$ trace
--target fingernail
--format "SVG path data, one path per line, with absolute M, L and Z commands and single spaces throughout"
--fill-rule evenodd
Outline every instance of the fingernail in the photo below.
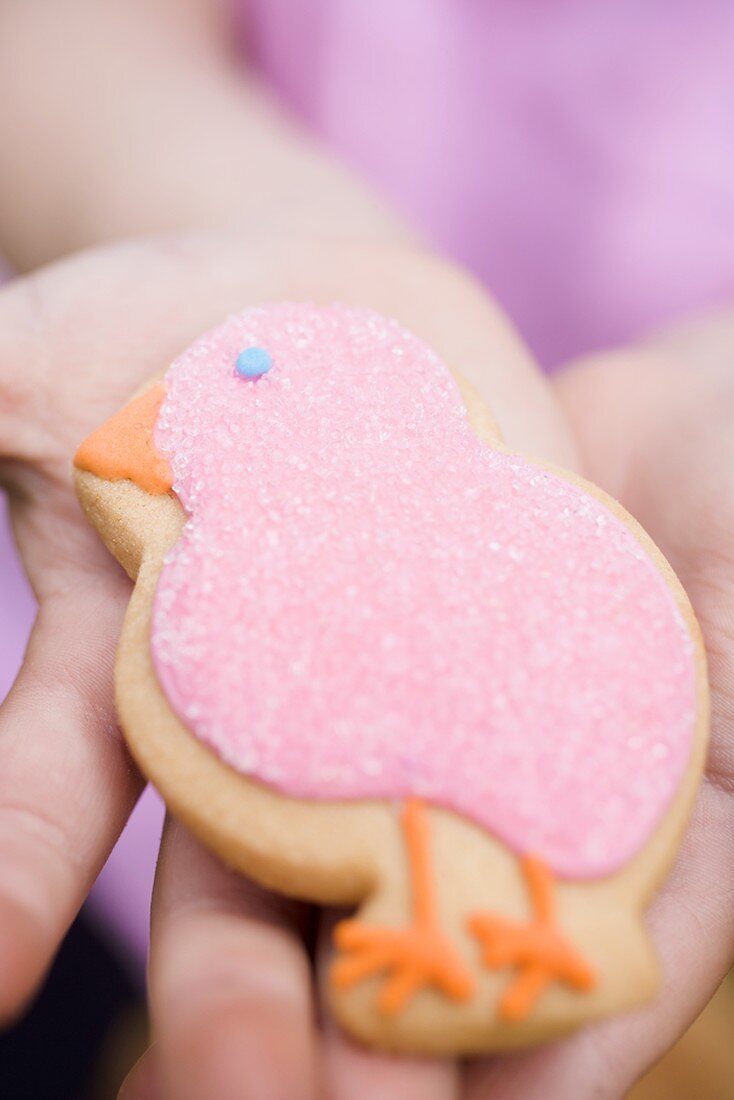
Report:
M 136 1062 L 125 1078 L 118 1092 L 118 1100 L 158 1100 L 158 1091 L 156 1082 L 155 1063 L 152 1046 Z

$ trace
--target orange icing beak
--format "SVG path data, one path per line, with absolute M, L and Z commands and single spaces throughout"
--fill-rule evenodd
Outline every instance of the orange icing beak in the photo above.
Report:
M 87 437 L 79 447 L 74 458 L 74 466 L 109 481 L 129 479 L 151 495 L 159 495 L 169 492 L 172 487 L 172 474 L 168 460 L 156 450 L 153 435 L 154 426 L 165 394 L 164 383 L 159 383 L 131 402 Z

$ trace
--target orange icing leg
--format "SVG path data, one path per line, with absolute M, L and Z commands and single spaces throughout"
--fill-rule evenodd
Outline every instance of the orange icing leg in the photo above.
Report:
M 522 1021 L 529 1015 L 542 992 L 553 982 L 561 982 L 580 992 L 587 992 L 594 988 L 597 980 L 592 969 L 564 936 L 555 923 L 553 897 L 554 882 L 552 873 L 542 861 L 529 855 L 521 863 L 536 919 L 526 924 L 491 914 L 477 914 L 470 918 L 469 928 L 483 944 L 483 960 L 492 969 L 516 967 L 517 975 L 507 988 L 499 1006 L 500 1015 L 507 1021 Z
M 378 997 L 378 1009 L 389 1016 L 403 1009 L 412 996 L 423 988 L 433 987 L 452 1000 L 463 1001 L 472 996 L 474 984 L 471 974 L 441 930 L 436 910 L 434 881 L 429 848 L 429 826 L 426 808 L 419 799 L 411 799 L 406 802 L 403 814 L 403 824 L 410 867 L 414 924 L 407 928 L 370 926 L 354 919 L 341 922 L 335 929 L 334 940 L 341 953 L 332 966 L 330 979 L 335 989 L 346 991 L 368 977 L 385 974 L 385 980 Z

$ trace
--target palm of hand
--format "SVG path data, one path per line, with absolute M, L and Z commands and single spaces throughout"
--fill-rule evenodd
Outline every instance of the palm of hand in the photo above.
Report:
M 493 1097 L 620 1096 L 638 1074 L 668 1046 L 702 1006 L 729 964 L 734 919 L 726 868 L 731 865 L 734 683 L 734 581 L 725 549 L 734 519 L 734 486 L 720 482 L 731 463 L 734 387 L 711 355 L 706 378 L 649 354 L 569 372 L 558 387 L 567 422 L 491 306 L 463 277 L 417 254 L 364 249 L 357 259 L 337 247 L 303 257 L 297 248 L 255 254 L 219 241 L 182 241 L 124 247 L 83 257 L 8 288 L 0 295 L 0 439 L 17 536 L 41 608 L 21 675 L 0 713 L 0 927 L 1 1013 L 14 1014 L 34 989 L 144 785 L 115 727 L 111 663 L 130 587 L 82 518 L 71 489 L 69 460 L 78 441 L 202 330 L 249 301 L 290 298 L 352 299 L 373 306 L 415 328 L 482 390 L 512 446 L 574 465 L 573 424 L 589 474 L 632 509 L 670 557 L 694 601 L 709 646 L 714 704 L 712 763 L 677 867 L 652 908 L 650 919 L 666 970 L 666 994 L 649 1010 L 595 1027 L 562 1044 L 526 1054 L 478 1061 L 470 1066 L 392 1059 L 358 1050 L 319 1017 L 311 991 L 313 968 L 307 948 L 315 914 L 231 875 L 178 826 L 167 824 L 154 896 L 150 994 L 157 1048 L 130 1095 L 141 1096 L 154 1073 L 173 1097 L 260 1096 L 271 1081 L 273 1096 L 394 1100 L 489 1100 Z M 637 416 L 628 404 L 632 384 L 641 396 Z

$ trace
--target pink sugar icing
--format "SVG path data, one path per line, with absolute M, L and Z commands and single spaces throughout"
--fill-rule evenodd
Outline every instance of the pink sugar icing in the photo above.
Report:
M 246 311 L 200 339 L 170 366 L 155 439 L 174 471 L 174 487 L 190 517 L 160 576 L 153 612 L 152 650 L 157 676 L 172 707 L 189 729 L 233 768 L 289 796 L 313 800 L 401 799 L 411 794 L 456 811 L 518 851 L 538 854 L 561 876 L 584 879 L 615 871 L 639 850 L 669 804 L 689 760 L 695 717 L 693 644 L 669 589 L 633 535 L 605 506 L 576 486 L 517 456 L 494 449 L 474 437 L 454 379 L 430 348 L 395 324 L 365 310 L 278 305 Z M 255 382 L 237 377 L 232 368 L 240 350 L 255 344 L 268 350 L 273 370 Z

